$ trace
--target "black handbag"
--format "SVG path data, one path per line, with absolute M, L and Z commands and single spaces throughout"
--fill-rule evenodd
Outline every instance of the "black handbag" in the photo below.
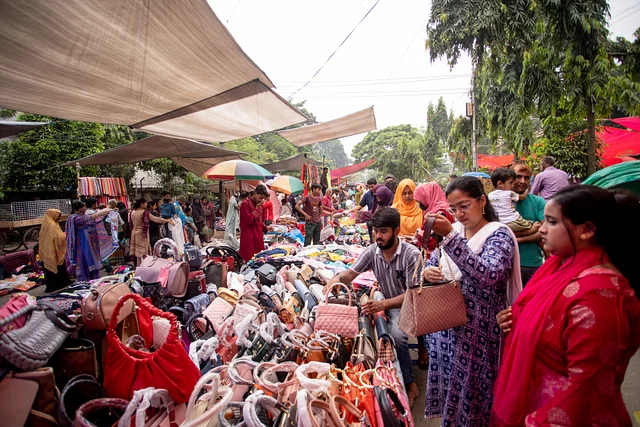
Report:
M 379 386 L 374 386 L 374 394 L 379 405 L 382 417 L 385 427 L 403 427 L 407 424 L 403 421 L 409 416 L 407 409 L 402 404 L 395 391 L 389 388 L 383 388 Z M 395 407 L 398 415 L 394 411 L 393 407 Z
M 163 311 L 166 311 L 168 307 L 165 298 L 162 286 L 160 282 L 147 283 L 145 282 L 140 282 L 143 289 L 142 297 L 149 298 L 154 306 Z
M 206 340 L 214 336 L 215 332 L 212 322 L 205 316 L 201 312 L 190 317 L 185 325 L 188 337 L 193 342 L 199 340 Z M 205 319 L 206 327 L 204 333 L 196 324 L 196 320 L 201 318 Z
M 265 264 L 256 270 L 256 275 L 261 285 L 272 286 L 276 284 L 277 268 L 270 264 Z
M 184 253 L 183 257 L 185 262 L 189 265 L 190 270 L 196 270 L 200 269 L 202 265 L 203 259 L 200 249 L 196 246 L 190 243 L 185 243 L 184 248 Z
M 106 394 L 102 386 L 92 375 L 77 375 L 69 381 L 64 388 L 58 401 L 57 416 L 60 425 L 64 427 L 73 427 L 73 421 L 75 418 L 77 410 L 84 404 L 92 400 L 106 397 Z

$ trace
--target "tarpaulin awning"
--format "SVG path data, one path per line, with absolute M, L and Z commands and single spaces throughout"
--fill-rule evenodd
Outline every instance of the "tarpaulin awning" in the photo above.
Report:
M 76 160 L 65 163 L 63 166 L 75 166 L 77 162 L 82 166 L 94 165 L 127 164 L 135 163 L 158 158 L 170 158 L 183 167 L 199 176 L 212 166 L 223 161 L 238 159 L 242 153 L 214 146 L 207 143 L 155 135 L 135 142 Z M 199 174 L 199 162 L 207 162 L 206 168 Z M 193 165 L 194 160 L 198 166 Z
M 640 197 L 640 161 L 629 161 L 605 168 L 594 173 L 585 180 L 584 184 L 594 185 L 604 188 L 610 188 L 623 189 L 631 191 Z
M 31 122 L 9 121 L 0 121 L 0 139 L 6 137 L 20 134 L 20 133 L 39 128 L 43 126 L 49 124 L 45 122 Z
M 605 126 L 598 129 L 596 136 L 602 141 L 604 148 L 602 159 L 605 163 L 612 158 L 621 158 L 627 156 L 633 156 L 640 155 L 640 132 L 632 130 L 626 130 Z
M 506 155 L 502 156 L 495 156 L 479 154 L 477 156 L 477 163 L 478 167 L 482 168 L 486 168 L 490 170 L 493 170 L 500 167 L 506 167 L 514 163 L 514 158 L 513 154 Z
M 277 133 L 297 146 L 303 146 L 318 143 L 371 131 L 377 129 L 373 106 L 364 110 L 336 119 L 321 123 L 278 132 Z
M 274 130 L 307 120 L 305 116 L 270 89 L 274 84 L 243 51 L 204 0 L 158 1 L 130 0 L 33 0 L 26 2 L 0 0 L 0 43 L 3 47 L 0 65 L 0 105 L 16 110 L 81 121 L 124 124 L 154 133 L 217 142 L 240 138 Z
M 323 163 L 309 157 L 305 154 L 301 153 L 291 158 L 271 163 L 260 165 L 271 172 L 277 172 L 299 170 L 306 164 L 319 166 Z
M 347 176 L 352 175 L 360 171 L 365 169 L 376 161 L 376 159 L 372 159 L 353 165 L 351 165 L 341 168 L 330 170 L 331 179 L 343 178 Z
M 626 128 L 634 130 L 640 132 L 640 117 L 628 117 L 624 118 L 612 119 L 613 122 L 626 127 Z

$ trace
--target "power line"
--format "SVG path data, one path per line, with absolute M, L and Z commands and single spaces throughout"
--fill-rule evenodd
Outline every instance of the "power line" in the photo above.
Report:
M 419 34 L 421 29 L 425 26 L 429 18 L 428 15 L 427 17 L 420 26 L 418 30 L 410 42 L 397 63 L 396 64 L 391 73 L 389 74 L 388 79 L 390 79 L 393 74 L 402 61 L 404 57 L 413 43 L 415 39 L 418 35 Z
M 373 10 L 381 0 L 376 0 L 376 2 L 369 10 L 352 30 L 321 66 L 311 78 L 301 87 L 288 97 L 291 98 L 308 85 L 320 72 L 329 61 L 349 38 L 359 26 Z
M 309 85 L 308 88 L 339 87 L 369 86 L 382 85 L 410 84 L 431 81 L 448 80 L 462 78 L 469 78 L 471 75 L 455 75 L 453 76 L 446 76 L 434 78 L 430 77 L 418 78 L 412 80 L 394 81 L 386 81 L 355 83 L 332 83 L 328 82 L 324 84 L 320 82 Z M 286 88 L 297 87 L 297 85 L 278 84 L 278 88 Z
M 227 25 L 234 14 L 241 0 L 237 0 L 233 9 L 226 22 Z
M 623 20 L 628 18 L 628 17 L 632 16 L 637 13 L 640 12 L 640 9 L 638 9 L 626 15 L 621 17 L 616 20 L 611 22 L 609 25 L 612 25 Z M 639 4 L 635 7 L 640 7 L 640 4 Z
M 632 9 L 640 7 L 640 4 L 636 4 L 632 6 L 631 6 L 624 10 L 611 17 L 612 20 L 617 17 Z
M 328 96 L 320 95 L 305 95 L 304 99 L 340 99 L 363 98 L 393 97 L 427 96 L 450 95 L 464 94 L 468 94 L 470 90 L 466 89 L 462 91 L 445 92 L 447 91 L 431 92 L 424 92 L 402 93 L 374 94 L 369 94 L 357 95 L 359 94 L 347 95 Z

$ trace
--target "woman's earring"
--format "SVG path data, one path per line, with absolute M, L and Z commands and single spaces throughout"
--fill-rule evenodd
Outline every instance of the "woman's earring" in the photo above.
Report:
M 484 216 L 485 214 L 485 206 L 483 206 L 482 213 Z
M 581 234 L 580 237 L 582 240 L 586 240 L 587 239 L 587 235 L 585 234 Z

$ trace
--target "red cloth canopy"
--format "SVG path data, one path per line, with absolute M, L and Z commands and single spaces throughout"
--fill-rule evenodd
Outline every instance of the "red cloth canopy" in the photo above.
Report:
M 485 168 L 491 170 L 501 167 L 507 167 L 514 163 L 514 158 L 513 154 L 506 155 L 502 156 L 495 156 L 479 154 L 477 156 L 477 164 L 479 168 Z
M 354 174 L 366 168 L 372 164 L 377 160 L 375 159 L 371 159 L 364 162 L 358 164 L 352 165 L 347 166 L 342 168 L 336 169 L 330 171 L 331 178 L 332 180 Z
M 628 117 L 624 118 L 614 119 L 612 121 L 629 129 L 640 132 L 640 117 Z

